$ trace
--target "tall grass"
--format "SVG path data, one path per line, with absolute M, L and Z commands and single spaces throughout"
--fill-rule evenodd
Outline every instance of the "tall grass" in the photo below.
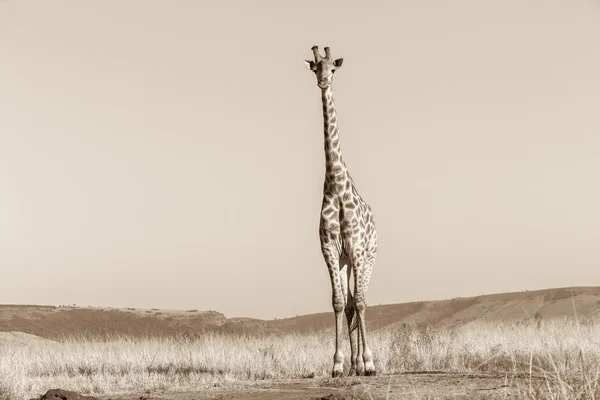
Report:
M 325 377 L 330 375 L 334 343 L 332 330 L 303 335 L 295 334 L 257 336 L 243 335 L 206 334 L 194 339 L 178 338 L 148 338 L 116 337 L 106 340 L 83 338 L 41 343 L 0 345 L 0 400 L 7 398 L 27 399 L 37 396 L 52 387 L 59 387 L 88 394 L 117 394 L 135 390 L 166 391 L 197 390 L 239 381 L 281 378 Z M 521 374 L 546 377 L 544 387 L 525 385 L 521 393 L 532 398 L 548 398 L 560 392 L 563 396 L 554 398 L 575 398 L 578 391 L 588 395 L 597 392 L 597 379 L 600 375 L 600 322 L 584 323 L 569 319 L 518 323 L 472 323 L 456 328 L 421 328 L 410 326 L 370 332 L 370 345 L 376 357 L 376 367 L 379 373 L 400 373 L 410 371 L 439 371 L 465 373 L 491 372 L 512 375 Z M 349 350 L 347 344 L 344 353 L 349 364 Z

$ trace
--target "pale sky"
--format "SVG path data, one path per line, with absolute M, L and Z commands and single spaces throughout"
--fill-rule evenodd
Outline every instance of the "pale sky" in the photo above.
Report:
M 2 0 L 0 10 L 0 303 L 53 304 L 215 310 L 231 316 L 269 318 L 332 310 L 330 281 L 319 247 L 318 226 L 325 167 L 320 91 L 303 60 L 312 58 L 311 46 L 330 47 L 334 58 L 345 58 L 334 84 L 342 151 L 360 194 L 373 208 L 379 236 L 379 251 L 367 297 L 368 304 L 393 303 L 563 286 L 600 285 L 600 3 L 586 0 L 328 1 L 188 1 L 128 0 L 52 1 Z

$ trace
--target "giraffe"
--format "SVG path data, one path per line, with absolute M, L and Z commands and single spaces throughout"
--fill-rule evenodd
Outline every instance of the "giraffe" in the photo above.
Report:
M 322 254 L 328 269 L 332 290 L 332 304 L 335 316 L 335 350 L 332 377 L 339 377 L 343 375 L 344 356 L 341 350 L 344 312 L 347 320 L 351 352 L 351 363 L 349 375 L 376 375 L 373 360 L 373 354 L 368 345 L 365 319 L 366 293 L 377 251 L 377 238 L 372 209 L 360 196 L 344 162 L 340 147 L 336 109 L 334 103 L 332 87 L 333 74 L 342 66 L 343 58 L 333 59 L 329 48 L 325 46 L 325 57 L 320 56 L 318 46 L 313 46 L 314 61 L 305 61 L 307 68 L 315 73 L 317 80 L 317 85 L 321 90 L 324 124 L 326 169 L 319 229 Z M 353 274 L 354 287 L 352 292 L 349 285 Z

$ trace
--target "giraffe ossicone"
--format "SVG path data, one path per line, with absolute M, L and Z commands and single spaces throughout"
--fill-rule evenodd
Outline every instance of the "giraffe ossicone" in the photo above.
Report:
M 365 318 L 366 302 L 366 294 L 377 252 L 377 238 L 372 209 L 360 196 L 344 162 L 340 146 L 337 115 L 333 97 L 332 87 L 334 73 L 342 66 L 343 58 L 333 59 L 329 47 L 325 47 L 325 57 L 321 56 L 317 46 L 312 46 L 314 60 L 305 60 L 307 68 L 315 73 L 317 80 L 317 85 L 320 89 L 323 109 L 326 169 L 319 232 L 322 253 L 329 272 L 332 290 L 332 304 L 335 316 L 335 325 L 336 331 L 334 361 L 332 376 L 339 377 L 343 375 L 344 356 L 342 352 L 343 314 L 346 315 L 351 351 L 351 367 L 348 375 L 356 374 L 375 375 L 373 355 L 368 344 Z M 350 291 L 350 281 L 353 277 L 354 288 Z

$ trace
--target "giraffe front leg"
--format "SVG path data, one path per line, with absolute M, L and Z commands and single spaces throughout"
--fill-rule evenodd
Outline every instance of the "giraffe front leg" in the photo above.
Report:
M 359 330 L 359 351 L 362 344 L 362 360 L 364 363 L 364 374 L 367 376 L 372 376 L 376 375 L 373 359 L 373 355 L 368 345 L 367 339 L 365 314 L 366 306 L 366 295 L 364 274 L 366 265 L 363 257 L 360 253 L 356 253 L 353 260 L 355 289 L 354 292 L 354 302 L 357 315 Z
M 340 265 L 344 265 L 341 270 L 342 287 L 345 299 L 345 311 L 350 342 L 351 356 L 351 366 L 347 376 L 354 376 L 357 372 L 357 357 L 359 354 L 359 350 L 357 344 L 358 334 L 358 328 L 355 311 L 353 297 L 349 287 L 349 283 L 352 269 L 350 265 L 350 261 L 345 256 L 340 261 Z
M 342 347 L 342 326 L 345 303 L 345 298 L 342 288 L 342 281 L 339 266 L 339 259 L 336 257 L 334 252 L 324 250 L 323 251 L 331 279 L 332 293 L 332 304 L 335 316 L 335 344 L 334 363 L 332 373 L 332 377 L 336 378 L 343 376 L 343 370 L 344 356 L 341 349 Z

